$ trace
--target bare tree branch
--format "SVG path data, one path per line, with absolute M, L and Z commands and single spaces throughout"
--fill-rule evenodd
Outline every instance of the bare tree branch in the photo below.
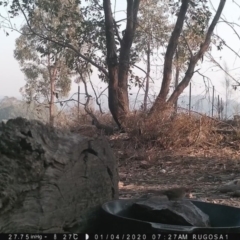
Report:
M 207 79 L 208 80 L 208 84 L 210 82 L 213 87 L 213 85 L 211 79 L 207 76 L 203 74 L 199 71 L 199 69 L 194 72 L 198 73 L 201 77 L 202 76 L 204 83 L 206 91 L 207 92 L 209 92 L 209 84 L 207 85 L 206 81 L 204 80 Z
M 236 56 L 240 58 L 240 55 L 233 49 L 228 45 L 226 43 L 220 36 L 214 34 L 217 38 L 221 40 L 223 44 L 233 52 Z
M 234 32 L 237 33 L 235 32 L 236 30 L 233 28 L 234 25 L 238 27 L 240 27 L 240 25 L 234 22 L 227 22 L 229 21 L 222 19 L 224 18 L 220 18 L 223 20 L 218 22 L 219 23 L 225 23 L 230 26 L 233 30 L 235 30 Z M 232 25 L 233 25 L 233 26 L 232 27 Z
M 233 4 L 234 2 L 240 9 L 240 5 L 236 2 L 234 1 L 236 0 L 233 0 Z
M 101 104 L 99 101 L 99 96 L 97 96 L 97 94 L 92 82 L 89 73 L 88 75 L 90 84 L 94 93 L 96 100 L 96 102 L 99 107 L 99 109 L 102 115 L 104 113 L 102 109 Z
M 138 66 L 134 64 L 133 66 L 145 73 L 147 76 L 147 72 L 145 70 Z M 153 83 L 154 83 L 154 81 L 152 77 L 150 76 L 149 76 Z
M 221 66 L 221 64 L 216 61 L 211 54 L 212 53 L 208 53 L 208 55 L 212 62 L 213 62 L 227 75 L 234 81 L 240 85 L 240 82 L 237 80 L 230 74 L 224 69 L 225 68 Z

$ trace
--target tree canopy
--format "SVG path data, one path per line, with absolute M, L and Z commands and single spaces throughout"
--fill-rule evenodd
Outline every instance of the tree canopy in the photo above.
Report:
M 75 56 L 66 63 L 71 67 L 76 69 L 76 59 L 97 68 L 99 72 L 99 77 L 108 83 L 108 91 L 109 107 L 114 119 L 120 128 L 124 125 L 124 120 L 129 112 L 129 103 L 128 92 L 131 70 L 138 60 L 139 51 L 136 55 L 136 49 L 150 41 L 157 47 L 162 44 L 165 48 L 162 84 L 161 89 L 152 107 L 150 112 L 159 111 L 159 107 L 167 103 L 174 104 L 181 93 L 188 85 L 195 71 L 195 67 L 204 54 L 210 47 L 214 29 L 222 13 L 226 0 L 220 0 L 215 15 L 211 16 L 207 0 L 194 1 L 190 0 L 182 1 L 157 1 L 152 2 L 140 0 L 128 0 L 126 7 L 126 18 L 118 21 L 115 18 L 113 3 L 111 0 L 103 0 L 103 4 L 95 0 L 83 1 L 68 1 L 58 0 L 54 1 L 44 0 L 12 0 L 7 7 L 10 7 L 9 14 L 13 17 L 22 14 L 31 33 L 39 38 L 43 44 L 48 43 L 54 44 L 54 49 L 70 49 Z M 178 56 L 178 61 L 184 64 L 185 74 L 173 92 L 169 96 L 170 85 L 172 81 L 173 64 L 176 60 L 176 52 Z M 154 11 L 158 8 L 163 9 L 170 15 L 170 20 L 177 19 L 171 25 L 160 11 Z M 43 54 L 47 52 L 47 48 L 40 44 L 36 50 Z M 44 20 L 45 15 L 49 16 L 48 20 Z M 154 6 L 151 11 L 150 4 Z

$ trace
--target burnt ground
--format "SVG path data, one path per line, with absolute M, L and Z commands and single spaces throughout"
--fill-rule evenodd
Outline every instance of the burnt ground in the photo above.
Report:
M 229 146 L 213 146 L 195 147 L 173 150 L 160 150 L 156 149 L 143 150 L 139 149 L 137 150 L 132 147 L 129 139 L 116 139 L 111 138 L 110 143 L 119 161 L 119 188 L 120 198 L 134 198 L 139 197 L 153 190 L 159 190 L 183 186 L 191 186 L 193 190 L 192 193 L 192 198 L 207 202 L 216 203 L 240 207 L 240 198 L 234 198 L 227 194 L 220 193 L 218 189 L 223 185 L 233 180 L 240 179 L 240 149 L 239 151 L 240 142 L 235 142 Z

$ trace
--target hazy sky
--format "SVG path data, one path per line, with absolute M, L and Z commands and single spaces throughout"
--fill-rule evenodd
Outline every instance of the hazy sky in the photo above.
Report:
M 21 97 L 19 90 L 25 84 L 24 77 L 21 71 L 17 61 L 13 58 L 13 52 L 15 44 L 15 39 L 20 35 L 15 32 L 11 32 L 10 36 L 6 37 L 1 28 L 0 31 L 0 96 L 12 96 Z M 214 57 L 223 65 L 225 60 L 230 70 L 235 69 L 237 70 L 233 71 L 229 72 L 235 77 L 239 79 L 240 75 L 240 62 L 233 53 L 224 46 L 224 50 L 220 52 L 214 51 L 213 52 Z M 225 40 L 227 44 L 237 52 L 240 53 L 240 40 L 236 36 L 234 32 L 224 23 L 219 23 L 214 31 L 217 33 Z M 224 83 L 223 85 L 224 77 L 224 73 L 220 71 L 215 68 L 212 70 L 211 66 L 214 64 L 209 63 L 205 63 L 201 71 L 205 74 L 210 77 L 212 82 L 219 94 L 224 94 Z M 224 18 L 231 22 L 235 22 L 240 24 L 240 8 L 230 0 L 227 0 L 223 13 Z M 204 85 L 201 77 L 200 77 L 195 74 L 192 81 L 193 93 L 199 94 L 204 91 Z M 124 10 L 125 2 L 127 1 L 121 0 L 117 0 L 117 10 Z M 99 86 L 100 81 L 97 78 L 97 74 L 94 74 L 93 78 L 96 86 Z M 160 81 L 158 81 L 152 90 L 158 93 L 160 84 Z M 73 83 L 71 93 L 76 92 L 77 85 Z M 220 0 L 212 0 L 213 4 L 216 8 Z M 240 34 L 240 27 L 235 27 L 236 31 Z M 0 11 L 3 15 L 5 13 L 0 7 Z M 187 94 L 188 89 L 184 90 Z

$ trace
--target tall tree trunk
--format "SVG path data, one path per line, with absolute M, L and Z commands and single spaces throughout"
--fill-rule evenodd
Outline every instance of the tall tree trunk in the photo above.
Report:
M 179 77 L 180 71 L 179 60 L 178 49 L 176 49 L 176 59 L 175 74 L 175 88 L 173 89 L 176 89 L 179 83 Z M 177 112 L 178 102 L 178 98 L 175 102 L 174 106 L 175 112 L 176 114 Z
M 228 113 L 227 115 L 228 107 L 228 89 L 226 86 L 226 96 L 225 109 L 225 117 L 226 121 L 227 119 Z
M 129 62 L 130 60 L 130 51 L 135 33 L 136 28 L 137 24 L 137 16 L 139 5 L 140 0 L 128 0 L 127 5 L 127 21 L 125 33 L 122 39 L 120 39 L 120 51 L 119 60 L 118 62 L 117 50 L 116 46 L 114 32 L 115 34 L 115 26 L 111 8 L 111 0 L 103 0 L 103 5 L 105 17 L 105 24 L 107 52 L 107 60 L 109 76 L 109 108 L 112 114 L 114 119 L 120 128 L 124 120 L 125 116 L 128 114 L 129 110 L 128 85 Z
M 103 3 L 104 10 L 105 16 L 105 28 L 107 52 L 107 57 L 108 71 L 109 77 L 108 98 L 109 108 L 116 123 L 117 123 L 120 128 L 121 126 L 119 119 L 120 107 L 118 103 L 118 59 L 117 52 L 114 35 L 114 21 L 112 15 L 111 4 L 110 0 L 104 0 Z
M 53 126 L 54 124 L 54 109 L 55 91 L 55 87 L 57 72 L 58 70 L 56 65 L 55 63 L 53 69 L 50 62 L 50 55 L 48 55 L 48 68 L 50 83 L 50 93 L 49 110 L 49 122 L 50 126 Z
M 51 76 L 50 81 L 51 81 L 50 86 L 50 92 L 51 90 L 50 96 L 49 111 L 49 123 L 52 127 L 54 125 L 53 112 L 54 95 L 54 82 Z
M 147 67 L 146 82 L 145 90 L 144 101 L 144 111 L 148 110 L 147 109 L 147 102 L 149 90 L 149 86 L 150 74 L 150 69 L 151 71 L 150 64 L 150 41 L 148 41 L 147 57 Z
M 49 112 L 49 122 L 52 127 L 54 124 L 54 109 L 55 93 L 55 86 L 57 70 L 56 67 L 53 72 L 53 74 L 51 74 L 50 79 L 50 89 L 51 93 L 50 95 Z

